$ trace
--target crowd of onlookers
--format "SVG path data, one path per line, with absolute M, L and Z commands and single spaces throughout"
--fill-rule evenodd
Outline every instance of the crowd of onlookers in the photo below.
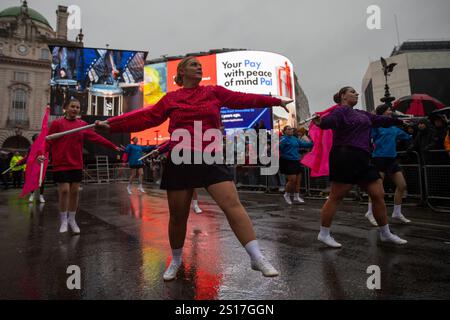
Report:
M 436 115 L 429 117 L 410 121 L 402 128 L 414 138 L 410 141 L 399 141 L 398 146 L 398 151 L 406 151 L 402 156 L 402 162 L 407 163 L 417 163 L 418 159 L 423 164 L 443 165 L 450 164 L 450 136 L 449 132 L 450 128 L 446 116 L 442 115 Z M 16 165 L 19 161 L 23 159 L 23 155 L 18 152 L 9 152 L 4 150 L 0 150 L 0 173 L 11 167 L 15 167 L 6 174 L 0 174 L 0 177 L 3 189 L 14 188 L 21 188 L 24 178 L 24 172 L 27 165 Z M 237 172 L 238 184 L 259 185 L 260 183 L 256 168 L 253 170 L 249 168 L 245 169 L 238 165 Z M 307 142 L 311 141 L 307 129 L 303 127 L 295 128 L 294 126 L 292 135 L 303 141 Z M 273 177 L 269 177 L 269 184 L 275 188 L 277 186 L 284 186 L 285 182 L 285 177 L 279 173 Z M 154 179 L 158 181 L 161 174 L 162 162 L 158 161 L 153 161 L 151 167 Z M 310 150 L 309 148 L 299 150 L 302 155 Z M 414 150 L 419 155 L 419 159 L 413 154 Z M 286 133 L 280 132 L 281 137 Z M 246 154 L 248 157 L 248 151 L 246 147 Z
M 435 115 L 430 117 L 426 117 L 416 120 L 409 121 L 402 129 L 413 137 L 411 141 L 398 141 L 398 151 L 405 151 L 409 153 L 414 151 L 418 153 L 422 164 L 450 164 L 450 126 L 447 119 L 444 115 Z M 306 141 L 310 140 L 307 129 L 303 127 L 298 128 L 294 128 L 294 136 Z M 308 152 L 308 150 L 303 150 L 303 152 Z
M 403 152 L 401 156 L 401 163 L 419 163 L 423 165 L 445 165 L 450 164 L 450 136 L 449 132 L 450 128 L 447 118 L 443 115 L 434 115 L 418 119 L 418 118 L 407 121 L 402 129 L 413 137 L 408 141 L 398 141 L 397 150 Z M 238 167 L 237 178 L 239 187 L 239 183 L 251 185 L 257 185 L 262 183 L 257 176 L 257 169 L 247 168 L 244 170 Z M 292 135 L 303 141 L 307 142 L 311 141 L 308 130 L 304 127 L 295 128 L 294 126 Z M 279 185 L 283 187 L 285 183 L 285 177 L 279 173 L 273 177 L 269 177 L 269 186 Z M 301 156 L 310 151 L 311 148 L 302 148 L 300 151 Z M 280 139 L 286 134 L 284 130 L 280 132 Z
M 421 163 L 424 164 L 450 164 L 450 148 L 449 125 L 446 117 L 442 115 L 435 115 L 430 117 L 420 119 L 417 124 L 407 125 L 405 129 L 413 138 L 412 143 L 408 144 L 403 143 L 399 145 L 399 150 L 408 152 L 415 151 L 419 154 Z M 447 152 L 443 152 L 444 149 Z

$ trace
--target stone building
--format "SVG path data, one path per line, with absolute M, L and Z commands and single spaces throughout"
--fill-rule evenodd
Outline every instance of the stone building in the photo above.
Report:
M 398 99 L 413 94 L 427 94 L 439 100 L 446 105 L 450 105 L 450 41 L 407 41 L 394 48 L 389 58 L 386 59 L 388 64 L 393 63 L 397 63 L 392 73 L 388 79 L 388 83 L 391 95 Z M 366 111 L 372 111 L 381 103 L 380 100 L 384 95 L 385 80 L 380 59 L 370 63 L 362 81 L 363 104 Z
M 57 21 L 54 31 L 47 19 L 42 15 L 28 6 L 27 1 L 23 1 L 21 6 L 7 8 L 0 11 L 0 149 L 8 151 L 24 151 L 30 146 L 32 136 L 40 131 L 42 119 L 46 105 L 50 100 L 51 55 L 48 45 L 59 45 L 82 46 L 82 38 L 81 29 L 76 41 L 67 41 L 67 21 L 69 14 L 66 6 L 58 6 L 56 11 Z

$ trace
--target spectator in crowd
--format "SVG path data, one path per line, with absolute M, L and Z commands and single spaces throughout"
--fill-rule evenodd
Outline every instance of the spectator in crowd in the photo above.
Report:
M 435 137 L 435 150 L 442 150 L 444 147 L 444 142 L 447 132 L 447 122 L 443 115 L 434 115 L 430 117 L 431 123 L 432 121 L 432 126 Z
M 412 137 L 412 140 L 399 140 L 397 146 L 397 151 L 405 151 L 409 148 L 417 133 L 417 127 L 413 124 L 412 123 L 410 124 L 408 123 L 403 126 L 403 130 Z
M 447 153 L 450 158 L 450 128 L 447 129 L 447 134 L 445 138 L 444 144 L 444 148 L 447 152 Z
M 431 159 L 429 152 L 431 150 L 433 150 L 436 144 L 435 137 L 436 137 L 434 133 L 428 120 L 424 118 L 424 119 L 419 120 L 418 127 L 418 132 L 416 136 L 412 145 L 408 149 L 408 151 L 417 151 L 423 164 L 428 164 Z
M 417 126 L 413 124 L 406 124 L 406 126 L 405 130 L 408 134 L 412 136 L 413 140 L 416 137 L 417 133 Z
M 301 127 L 297 129 L 298 134 L 298 138 L 304 141 L 308 142 L 312 141 L 311 140 L 308 135 L 308 130 L 305 128 L 303 127 Z
M 25 164 L 21 165 L 18 165 L 18 162 L 22 160 L 23 158 L 18 151 L 16 151 L 10 162 L 10 167 L 12 167 L 11 172 L 12 170 L 13 180 L 13 187 L 16 188 L 20 188 L 22 184 L 22 177 L 26 166 Z

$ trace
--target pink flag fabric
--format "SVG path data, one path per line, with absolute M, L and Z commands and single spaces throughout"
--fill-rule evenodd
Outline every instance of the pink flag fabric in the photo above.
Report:
M 122 161 L 123 163 L 127 163 L 128 161 L 128 154 L 124 152 L 122 156 Z
M 42 127 L 41 131 L 39 135 L 33 144 L 29 153 L 26 165 L 25 178 L 25 182 L 20 196 L 23 197 L 33 191 L 39 188 L 39 179 L 41 167 L 40 162 L 36 158 L 41 155 L 45 155 L 46 159 L 44 163 L 43 171 L 42 175 L 44 178 L 47 169 L 48 163 L 48 154 L 45 153 L 45 149 L 46 137 L 48 133 L 48 120 L 51 107 L 47 106 L 45 112 L 42 123 Z
M 310 176 L 313 177 L 329 176 L 329 154 L 332 146 L 332 142 L 333 138 L 332 130 L 323 130 L 311 122 L 309 129 L 309 134 L 314 144 L 313 148 L 310 152 L 305 155 L 301 161 L 302 164 L 310 168 Z M 339 105 L 335 105 L 321 112 L 315 112 L 322 117 L 327 115 Z

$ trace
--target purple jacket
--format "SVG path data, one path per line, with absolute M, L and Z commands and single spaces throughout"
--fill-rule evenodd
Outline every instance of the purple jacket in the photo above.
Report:
M 320 128 L 323 129 L 333 129 L 333 146 L 350 146 L 358 148 L 368 152 L 372 152 L 370 135 L 372 127 L 388 127 L 394 125 L 400 125 L 404 123 L 400 120 L 391 118 L 392 117 L 381 116 L 375 115 L 365 111 L 359 110 L 346 106 L 338 106 L 328 115 L 322 118 Z

